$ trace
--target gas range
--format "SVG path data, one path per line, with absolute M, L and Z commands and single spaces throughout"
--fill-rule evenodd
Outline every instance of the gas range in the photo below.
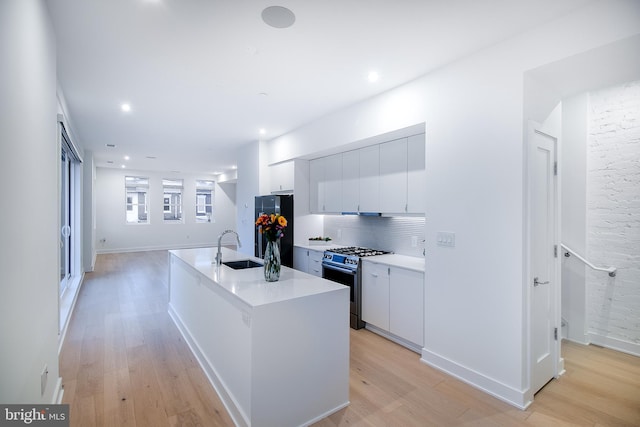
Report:
M 325 251 L 323 256 L 322 265 L 322 277 L 344 285 L 350 287 L 350 327 L 358 330 L 366 325 L 362 318 L 362 282 L 361 275 L 360 258 L 371 256 L 386 254 L 391 252 L 353 246 L 355 247 L 332 248 Z
M 360 258 L 364 257 L 387 254 L 391 252 L 381 250 L 352 246 L 353 247 L 333 248 L 325 250 L 323 257 L 323 265 L 332 266 L 336 266 L 356 270 L 358 267 Z

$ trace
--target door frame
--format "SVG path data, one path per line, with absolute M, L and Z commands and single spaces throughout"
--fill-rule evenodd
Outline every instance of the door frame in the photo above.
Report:
M 525 201 L 526 225 L 525 246 L 524 257 L 525 265 L 523 281 L 525 304 L 525 323 L 524 327 L 526 371 L 525 386 L 525 402 L 532 403 L 537 390 L 532 390 L 534 358 L 533 337 L 533 300 L 532 296 L 533 286 L 533 238 L 532 234 L 533 220 L 533 175 L 534 171 L 533 164 L 534 137 L 537 132 L 555 139 L 555 158 L 556 164 L 560 165 L 560 138 L 541 124 L 529 119 L 527 126 L 525 155 L 526 183 L 526 197 Z M 564 361 L 561 356 L 561 271 L 560 267 L 561 245 L 561 196 L 560 192 L 561 186 L 561 168 L 558 167 L 556 177 L 554 181 L 554 243 L 557 247 L 557 255 L 554 259 L 552 268 L 554 308 L 552 316 L 555 324 L 558 329 L 558 337 L 553 346 L 554 378 L 557 378 L 564 373 Z

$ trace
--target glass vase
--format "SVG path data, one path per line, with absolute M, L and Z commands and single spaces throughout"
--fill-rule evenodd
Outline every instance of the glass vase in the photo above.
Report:
M 280 253 L 277 240 L 271 241 L 267 239 L 266 249 L 264 259 L 264 277 L 267 282 L 274 282 L 279 280 L 281 267 Z

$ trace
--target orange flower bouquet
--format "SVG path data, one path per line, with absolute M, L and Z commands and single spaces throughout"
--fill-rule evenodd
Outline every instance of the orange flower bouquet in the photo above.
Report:
M 268 241 L 275 241 L 279 239 L 284 236 L 284 230 L 287 225 L 287 221 L 285 217 L 281 215 L 277 214 L 261 214 L 257 219 L 255 224 L 258 228 L 260 233 L 263 234 Z

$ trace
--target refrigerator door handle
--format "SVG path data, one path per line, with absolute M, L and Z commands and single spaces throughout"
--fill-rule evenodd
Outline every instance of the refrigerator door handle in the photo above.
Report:
M 262 240 L 262 233 L 259 232 L 258 235 L 258 257 L 261 259 L 263 259 L 263 249 Z

